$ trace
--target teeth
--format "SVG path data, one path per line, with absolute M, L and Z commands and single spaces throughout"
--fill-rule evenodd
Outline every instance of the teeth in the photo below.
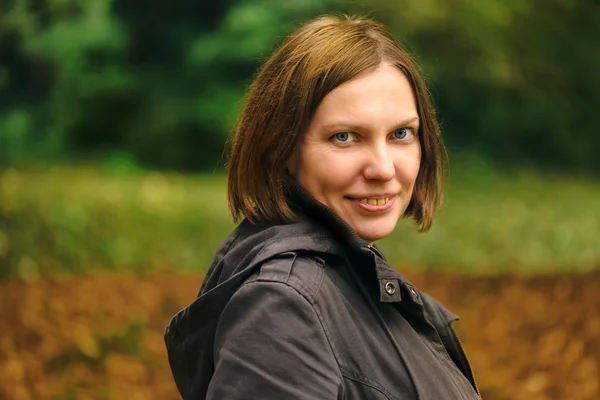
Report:
M 385 204 L 391 199 L 388 197 L 380 199 L 370 199 L 364 198 L 360 199 L 360 202 L 366 203 L 370 205 L 376 205 L 380 206 Z

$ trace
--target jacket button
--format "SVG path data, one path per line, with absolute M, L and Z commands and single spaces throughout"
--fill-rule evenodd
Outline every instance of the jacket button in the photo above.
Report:
M 394 294 L 396 290 L 395 286 L 392 282 L 388 282 L 385 284 L 385 288 L 386 292 L 390 295 L 392 295 Z

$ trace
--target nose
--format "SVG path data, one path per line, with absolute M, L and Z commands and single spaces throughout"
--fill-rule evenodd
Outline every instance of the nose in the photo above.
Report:
M 387 144 L 381 144 L 373 147 L 369 155 L 364 172 L 364 177 L 369 180 L 390 181 L 395 175 L 395 169 L 391 149 L 388 148 Z

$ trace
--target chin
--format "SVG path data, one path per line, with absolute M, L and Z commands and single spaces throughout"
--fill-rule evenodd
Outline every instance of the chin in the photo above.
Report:
M 394 223 L 387 226 L 367 227 L 359 227 L 355 230 L 359 237 L 368 242 L 373 242 L 384 238 L 391 234 L 395 228 L 396 224 Z

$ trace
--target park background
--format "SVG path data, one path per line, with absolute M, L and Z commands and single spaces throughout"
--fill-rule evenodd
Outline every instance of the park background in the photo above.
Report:
M 600 6 L 595 0 L 476 0 L 351 1 L 329 0 L 0 0 L 0 400 L 51 399 L 177 399 L 162 340 L 162 332 L 172 314 L 193 300 L 216 247 L 234 226 L 227 211 L 224 176 L 226 139 L 242 106 L 244 92 L 260 65 L 287 34 L 308 19 L 325 13 L 369 15 L 387 25 L 421 66 L 437 106 L 449 155 L 445 204 L 429 233 L 420 235 L 410 221 L 401 221 L 396 232 L 380 244 L 392 262 L 422 289 L 433 294 L 463 318 L 458 326 L 484 399 L 600 399 L 600 201 L 600 72 Z

